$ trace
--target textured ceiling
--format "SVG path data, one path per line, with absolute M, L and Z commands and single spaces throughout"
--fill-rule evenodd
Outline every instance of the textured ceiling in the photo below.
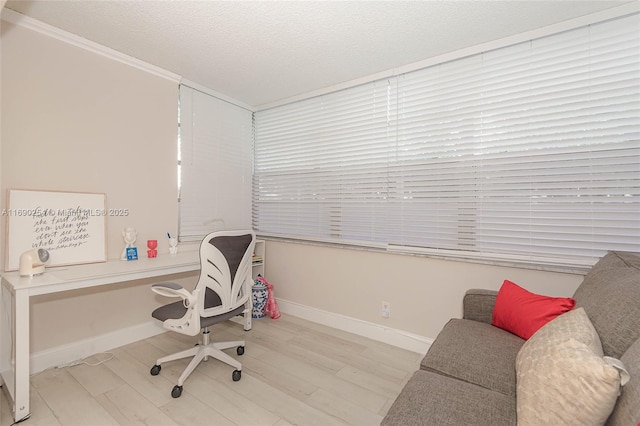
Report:
M 480 1 L 236 1 L 20 1 L 7 1 L 5 7 L 165 69 L 225 95 L 255 107 L 392 69 L 460 49 L 618 6 L 630 1 Z

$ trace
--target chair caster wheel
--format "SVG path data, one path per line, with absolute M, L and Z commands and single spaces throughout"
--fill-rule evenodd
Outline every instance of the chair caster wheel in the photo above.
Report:
M 241 371 L 239 370 L 234 370 L 232 374 L 232 377 L 233 381 L 239 381 L 241 378 Z
M 181 386 L 175 385 L 171 392 L 171 396 L 174 398 L 179 398 L 181 395 L 183 387 Z
M 159 365 L 155 365 L 151 368 L 150 373 L 153 376 L 155 376 L 159 374 L 161 370 L 161 366 Z
M 241 356 L 242 355 L 244 354 L 244 346 L 238 346 L 237 349 L 237 355 Z

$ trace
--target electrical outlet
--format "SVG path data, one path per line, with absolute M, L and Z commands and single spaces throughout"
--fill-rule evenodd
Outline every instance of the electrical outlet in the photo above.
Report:
M 390 303 L 388 302 L 383 301 L 382 304 L 381 316 L 384 318 L 389 318 L 390 316 Z

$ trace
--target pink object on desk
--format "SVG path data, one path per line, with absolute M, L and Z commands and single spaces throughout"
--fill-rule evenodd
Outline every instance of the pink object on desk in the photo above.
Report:
M 157 245 L 158 245 L 157 240 L 147 240 L 147 246 L 149 249 L 147 252 L 148 258 L 156 258 L 157 256 L 157 249 L 156 251 Z

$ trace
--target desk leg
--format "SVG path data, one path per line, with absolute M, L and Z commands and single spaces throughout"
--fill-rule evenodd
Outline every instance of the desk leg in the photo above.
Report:
M 245 331 L 250 331 L 252 328 L 252 298 L 251 293 L 249 293 L 250 295 L 249 299 L 246 303 L 245 305 L 244 318 L 245 321 L 244 328 Z
M 27 418 L 30 414 L 30 385 L 29 381 L 30 377 L 30 329 L 29 296 L 26 291 L 16 290 L 14 296 L 14 304 L 13 308 L 14 320 L 14 328 L 15 332 L 14 336 L 14 384 L 15 388 L 14 399 L 14 418 L 16 422 Z

